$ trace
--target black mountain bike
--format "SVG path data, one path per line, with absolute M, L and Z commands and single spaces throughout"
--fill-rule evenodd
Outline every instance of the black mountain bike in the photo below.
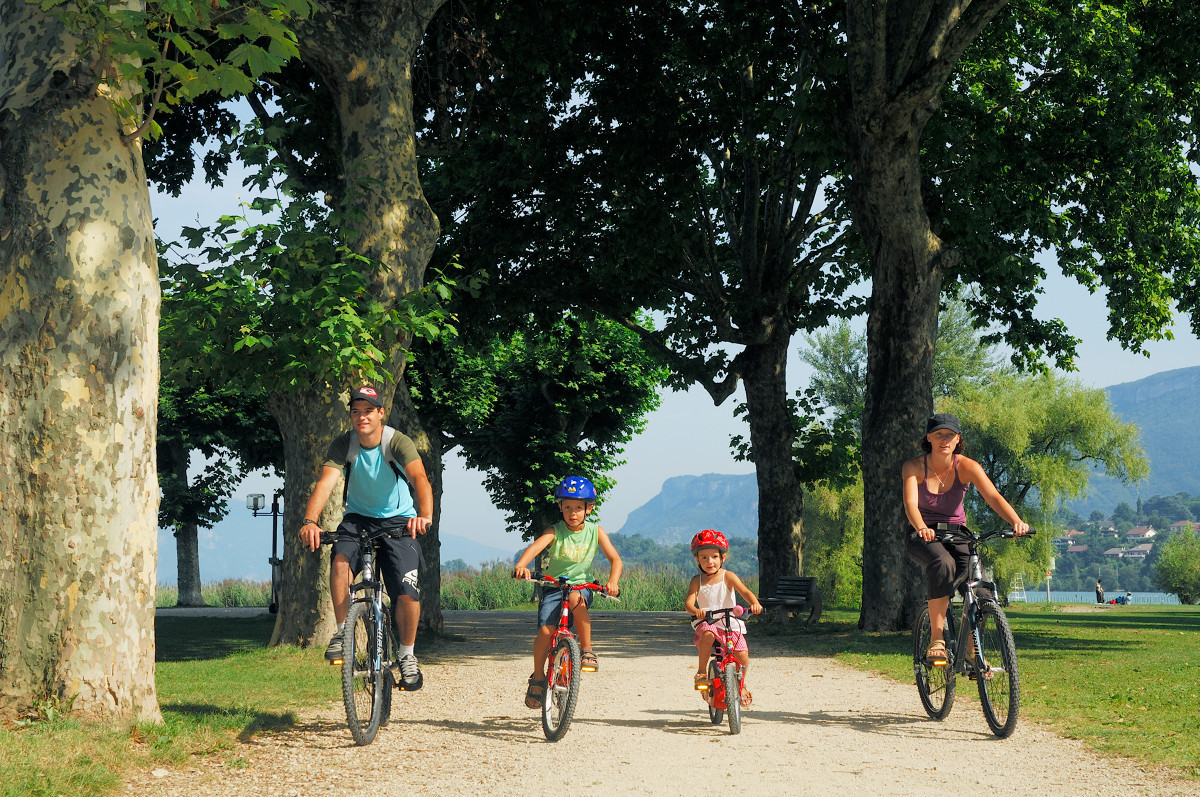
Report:
M 956 578 L 953 588 L 962 598 L 961 618 L 956 625 L 954 614 L 956 603 L 951 602 L 945 619 L 944 636 L 947 652 L 947 661 L 930 660 L 925 656 L 932 638 L 928 606 L 924 607 L 913 634 L 914 673 L 921 701 L 928 715 L 935 720 L 945 719 L 953 705 L 956 675 L 964 675 L 976 681 L 984 715 L 988 725 L 997 737 L 1006 738 L 1016 729 L 1019 707 L 1019 676 L 1015 643 L 1008 620 L 995 597 L 995 584 L 983 580 L 979 548 L 993 538 L 1013 538 L 1016 533 L 1009 528 L 977 535 L 959 524 L 939 523 L 932 527 L 937 534 L 936 539 L 944 543 L 967 543 L 970 557 L 968 565 Z
M 393 688 L 404 689 L 397 672 L 394 618 L 389 604 L 384 601 L 384 588 L 374 572 L 374 561 L 378 542 L 385 537 L 398 535 L 398 531 L 385 529 L 371 532 L 359 531 L 358 542 L 362 565 L 361 578 L 350 586 L 350 604 L 343 634 L 343 658 L 330 663 L 341 666 L 342 690 L 348 726 L 355 742 L 360 745 L 371 744 L 380 726 L 386 725 L 390 717 Z M 334 533 L 322 532 L 321 544 L 331 544 L 338 538 Z

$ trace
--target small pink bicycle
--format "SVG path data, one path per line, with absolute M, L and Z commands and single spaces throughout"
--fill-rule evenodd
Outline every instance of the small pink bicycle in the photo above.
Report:
M 562 606 L 559 624 L 552 637 L 550 654 L 547 658 L 545 672 L 546 686 L 543 691 L 542 702 L 542 723 L 545 736 L 550 741 L 558 741 L 565 735 L 573 715 L 579 693 L 581 666 L 581 649 L 577 638 L 569 626 L 569 596 L 572 591 L 591 589 L 611 600 L 618 601 L 616 597 L 608 595 L 605 587 L 595 583 L 571 585 L 565 577 L 542 576 L 543 580 L 558 587 L 562 592 Z
M 730 734 L 739 734 L 742 728 L 740 696 L 747 670 L 736 657 L 733 650 L 733 629 L 729 618 L 740 616 L 746 610 L 741 605 L 706 611 L 705 621 L 715 624 L 718 619 L 723 619 L 722 636 L 714 642 L 707 667 L 707 674 L 710 689 L 700 688 L 708 707 L 710 719 L 713 725 L 720 725 L 725 714 L 728 715 Z

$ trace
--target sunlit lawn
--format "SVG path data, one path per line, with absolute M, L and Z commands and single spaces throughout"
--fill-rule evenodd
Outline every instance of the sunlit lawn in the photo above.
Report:
M 1200 733 L 1196 732 L 1198 699 L 1200 695 L 1200 606 L 1142 605 L 1103 608 L 1080 605 L 1017 605 L 1007 608 L 1017 644 L 1021 684 L 1021 722 L 1038 721 L 1066 737 L 1082 739 L 1102 751 L 1173 767 L 1191 777 L 1200 777 Z M 815 629 L 790 629 L 781 635 L 804 653 L 831 655 L 854 666 L 888 675 L 907 684 L 913 682 L 911 633 L 863 633 L 857 629 L 858 611 L 828 610 Z M 974 688 L 960 687 L 954 710 L 980 711 Z M 765 625 L 763 632 L 777 632 Z

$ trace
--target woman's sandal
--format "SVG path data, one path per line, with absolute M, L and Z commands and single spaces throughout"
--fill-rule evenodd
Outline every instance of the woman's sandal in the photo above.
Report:
M 946 665 L 948 662 L 948 656 L 945 641 L 940 639 L 932 642 L 927 649 L 925 656 L 927 662 L 935 666 Z
M 541 708 L 547 685 L 546 680 L 535 677 L 529 677 L 526 694 L 524 700 L 525 705 L 529 708 L 534 709 Z
M 598 661 L 596 656 L 592 650 L 583 650 L 581 653 L 581 670 L 584 672 L 594 672 L 598 671 Z

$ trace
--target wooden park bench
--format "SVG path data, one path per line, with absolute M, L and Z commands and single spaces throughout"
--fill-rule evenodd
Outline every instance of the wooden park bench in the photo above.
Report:
M 777 607 L 780 623 L 786 623 L 791 613 L 809 611 L 806 625 L 812 625 L 818 621 L 822 612 L 822 604 L 817 584 L 817 579 L 813 577 L 783 576 L 778 579 L 774 595 L 761 599 L 764 608 Z

